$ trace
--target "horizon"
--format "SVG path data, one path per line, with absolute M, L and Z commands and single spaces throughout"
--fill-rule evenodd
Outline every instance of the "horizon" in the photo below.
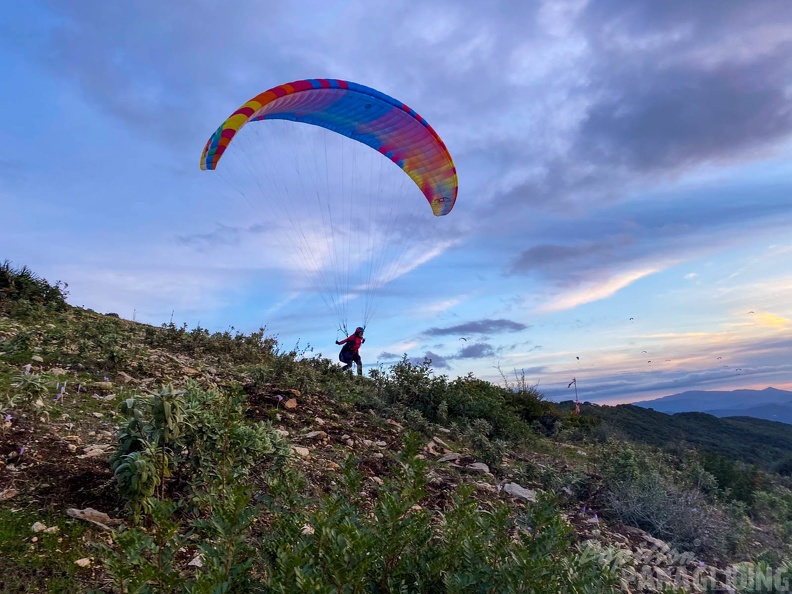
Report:
M 69 284 L 69 303 L 158 326 L 166 322 L 249 333 L 263 326 L 285 347 L 312 345 L 313 353 L 337 359 L 337 323 L 314 288 L 317 271 L 295 264 L 293 236 L 264 209 L 223 185 L 230 174 L 199 170 L 200 151 L 219 124 L 249 98 L 284 82 L 313 77 L 339 78 L 370 86 L 414 108 L 440 136 L 455 161 L 460 193 L 450 214 L 435 218 L 408 177 L 382 158 L 417 209 L 396 235 L 408 254 L 382 287 L 361 355 L 366 368 L 402 359 L 432 358 L 434 372 L 455 377 L 470 373 L 497 384 L 523 378 L 553 400 L 575 399 L 567 384 L 576 377 L 579 399 L 601 404 L 652 399 L 689 390 L 792 389 L 792 306 L 788 298 L 792 285 L 792 206 L 792 122 L 786 81 L 792 76 L 792 4 L 763 0 L 746 4 L 668 2 L 635 5 L 577 0 L 487 5 L 467 1 L 389 6 L 373 12 L 360 0 L 329 4 L 305 0 L 271 10 L 248 0 L 222 7 L 203 3 L 171 7 L 152 2 L 95 5 L 34 0 L 9 6 L 0 33 L 0 66 L 12 83 L 0 99 L 8 120 L 0 136 L 9 149 L 0 160 L 0 210 L 5 213 L 0 258 Z M 343 297 L 354 313 L 359 301 L 351 291 Z M 342 268 L 320 260 L 320 268 Z

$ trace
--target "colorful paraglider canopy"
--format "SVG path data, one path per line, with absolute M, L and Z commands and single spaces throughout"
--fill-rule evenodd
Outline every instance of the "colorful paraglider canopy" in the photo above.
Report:
M 202 154 L 200 164 L 202 169 L 215 169 L 228 145 L 243 126 L 252 121 L 279 119 L 295 121 L 322 127 L 367 145 L 378 151 L 400 167 L 416 184 L 429 202 L 436 217 L 445 215 L 453 208 L 458 190 L 456 169 L 446 146 L 428 122 L 412 109 L 395 99 L 374 89 L 348 81 L 333 79 L 308 79 L 276 86 L 256 96 L 233 113 L 208 140 Z

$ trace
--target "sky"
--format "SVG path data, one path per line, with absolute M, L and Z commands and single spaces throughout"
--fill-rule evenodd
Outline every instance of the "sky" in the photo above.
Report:
M 339 78 L 373 87 L 409 105 L 430 122 L 453 156 L 459 176 L 459 196 L 451 214 L 435 219 L 406 175 L 389 163 L 373 191 L 399 191 L 405 205 L 392 236 L 401 256 L 374 294 L 377 302 L 361 353 L 366 367 L 431 358 L 434 373 L 454 377 L 470 374 L 502 385 L 526 382 L 554 400 L 572 398 L 574 377 L 580 399 L 604 404 L 642 400 L 690 390 L 792 388 L 792 3 L 786 0 L 548 1 L 322 1 L 130 2 L 32 0 L 8 4 L 0 15 L 0 143 L 0 259 L 27 266 L 50 281 L 67 281 L 70 303 L 142 322 L 249 332 L 263 326 L 283 347 L 336 358 L 341 331 L 317 286 L 317 273 L 344 274 L 345 263 L 324 256 L 325 234 L 311 222 L 305 226 L 316 266 L 302 265 L 293 232 L 248 190 L 236 191 L 233 171 L 201 172 L 199 156 L 207 139 L 223 120 L 251 97 L 282 83 L 307 78 Z M 331 164 L 330 193 L 375 152 L 345 148 L 360 156 L 349 169 Z M 293 179 L 306 158 L 296 168 L 273 166 L 260 193 Z M 272 129 L 268 164 L 301 137 Z M 353 245 L 351 258 L 365 259 L 370 252 Z M 348 300 L 352 328 L 359 297 Z

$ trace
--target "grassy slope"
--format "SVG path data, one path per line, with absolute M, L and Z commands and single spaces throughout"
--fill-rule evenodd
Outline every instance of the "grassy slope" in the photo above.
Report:
M 0 575 L 0 591 L 79 591 L 102 586 L 105 577 L 94 544 L 107 538 L 104 530 L 66 516 L 65 509 L 93 507 L 116 517 L 124 517 L 124 503 L 117 494 L 107 460 L 115 445 L 114 431 L 119 424 L 118 403 L 124 398 L 169 384 L 182 385 L 189 377 L 208 387 L 246 386 L 249 414 L 256 419 L 270 419 L 295 445 L 310 450 L 307 457 L 295 456 L 294 463 L 319 490 L 334 484 L 334 475 L 347 456 L 353 453 L 370 485 L 389 472 L 389 452 L 400 449 L 408 421 L 423 431 L 430 468 L 429 494 L 423 506 L 442 511 L 457 484 L 474 484 L 483 506 L 489 500 L 504 500 L 519 508 L 522 504 L 495 488 L 513 481 L 525 487 L 556 490 L 579 537 L 623 546 L 640 545 L 641 535 L 596 520 L 597 506 L 601 505 L 596 443 L 583 441 L 586 415 L 555 419 L 565 430 L 550 440 L 537 434 L 508 446 L 507 454 L 490 475 L 473 474 L 435 461 L 450 449 L 463 455 L 462 462 L 479 461 L 482 451 L 463 428 L 452 424 L 452 433 L 437 433 L 438 426 L 407 413 L 396 422 L 355 402 L 355 392 L 371 389 L 372 380 L 350 378 L 322 362 L 298 363 L 299 354 L 277 352 L 277 346 L 262 335 L 248 343 L 229 334 L 209 341 L 205 332 L 155 328 L 67 306 L 63 311 L 32 315 L 0 316 L 0 407 L 12 417 L 0 434 L 0 493 L 19 492 L 0 504 L 0 563 L 11 569 Z M 608 420 L 626 434 L 660 445 L 681 439 L 706 444 L 737 456 L 746 451 L 764 461 L 768 451 L 780 456 L 789 436 L 773 424 L 741 419 L 718 420 L 707 415 L 666 415 L 632 407 L 605 409 L 586 407 L 586 413 Z M 25 402 L 15 386 L 24 365 L 28 363 L 49 382 L 45 393 Z M 267 377 L 256 382 L 263 344 L 277 354 L 267 360 Z M 29 528 L 35 520 L 58 528 L 58 534 L 33 534 Z M 304 436 L 317 428 L 329 434 L 320 443 Z M 285 411 L 281 399 L 297 395 L 298 408 Z M 65 396 L 58 399 L 56 385 L 68 380 Z M 544 418 L 533 423 L 543 433 L 551 424 Z M 77 568 L 75 559 L 91 558 L 89 568 Z M 90 446 L 103 448 L 104 455 L 89 456 Z M 444 446 L 429 442 L 433 434 L 441 435 Z M 486 389 L 471 382 L 466 389 Z M 567 444 L 558 435 L 577 439 Z

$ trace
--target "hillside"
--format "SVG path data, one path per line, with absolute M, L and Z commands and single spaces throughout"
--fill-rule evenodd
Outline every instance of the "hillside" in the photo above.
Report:
M 675 447 L 681 443 L 737 461 L 746 462 L 767 469 L 774 469 L 787 460 L 792 460 L 792 425 L 745 416 L 721 418 L 705 413 L 696 412 L 669 414 L 629 404 L 613 406 L 584 405 L 581 412 L 585 416 L 590 416 L 608 424 L 626 437 L 639 442 L 662 448 Z
M 360 378 L 341 371 L 335 362 L 303 352 L 283 350 L 265 329 L 248 334 L 141 324 L 67 305 L 65 289 L 7 263 L 0 267 L 0 512 L 0 592 L 396 592 L 563 592 L 660 591 L 671 582 L 697 592 L 710 585 L 728 586 L 760 560 L 780 576 L 792 575 L 787 527 L 792 520 L 792 495 L 787 477 L 749 465 L 751 457 L 762 461 L 766 452 L 752 451 L 737 464 L 687 449 L 673 453 L 625 441 L 624 436 L 669 427 L 661 417 L 626 414 L 616 431 L 587 405 L 580 416 L 544 400 L 534 386 L 497 386 L 470 376 L 453 380 L 407 360 Z M 731 430 L 749 445 L 761 436 L 779 457 L 789 445 L 784 431 L 737 418 L 718 429 L 722 437 Z M 715 429 L 707 415 L 683 415 L 689 435 Z

